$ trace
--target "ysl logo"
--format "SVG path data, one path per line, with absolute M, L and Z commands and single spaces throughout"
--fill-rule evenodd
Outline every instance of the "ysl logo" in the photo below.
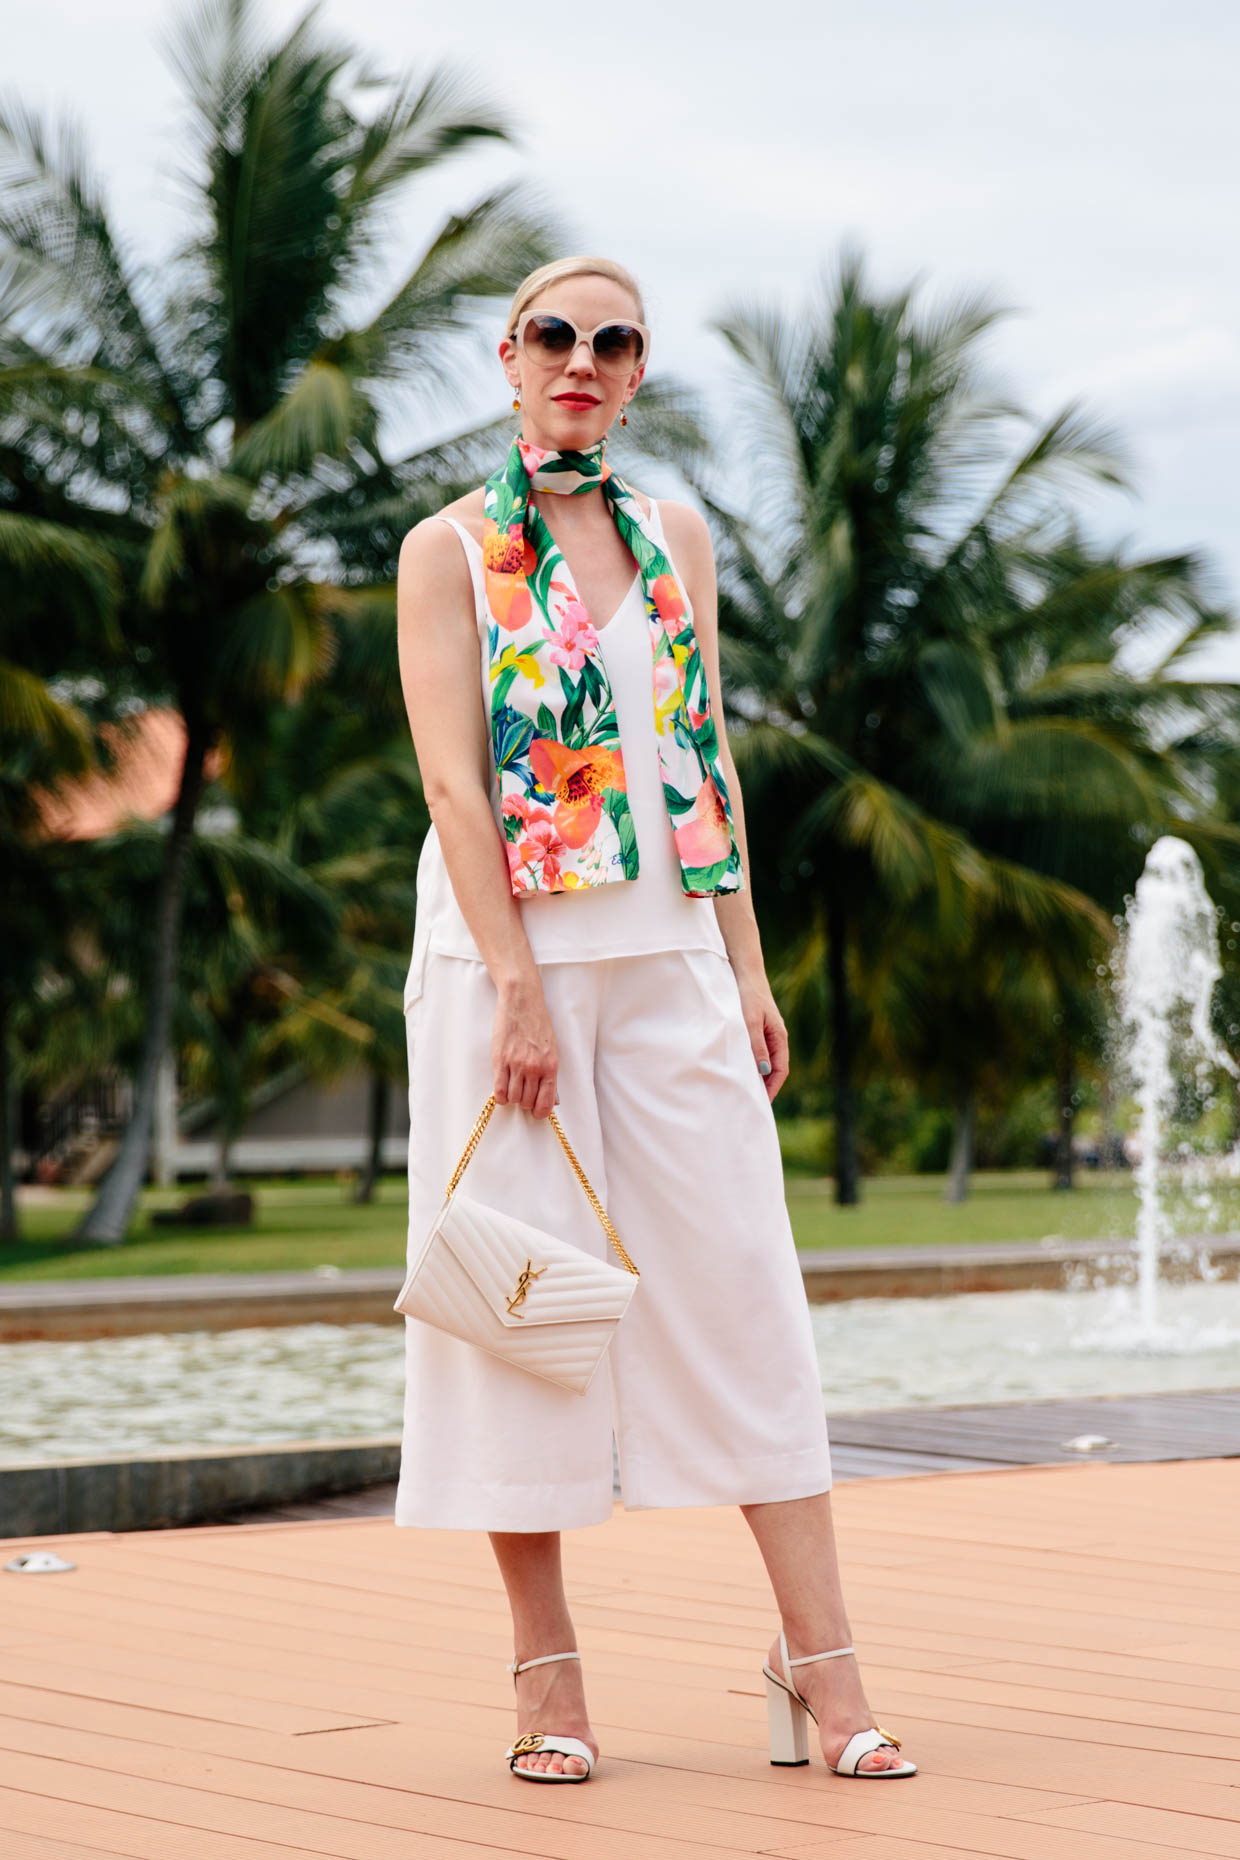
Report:
M 509 1297 L 507 1308 L 511 1314 L 524 1301 L 530 1283 L 545 1271 L 546 1267 L 532 1269 L 532 1262 L 528 1258 L 521 1273 L 514 1291 Z

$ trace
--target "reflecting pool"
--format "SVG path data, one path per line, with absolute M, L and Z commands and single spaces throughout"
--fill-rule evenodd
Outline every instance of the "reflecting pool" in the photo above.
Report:
M 8 1465 L 66 1457 L 106 1456 L 168 1446 L 219 1445 L 393 1435 L 400 1430 L 403 1377 L 402 1331 L 395 1324 L 310 1325 L 145 1335 L 103 1340 L 13 1343 L 0 1346 L 0 1456 Z M 827 1411 L 1240 1386 L 1240 1281 L 1160 1286 L 1157 1331 L 1144 1330 L 1136 1286 L 851 1300 L 810 1305 Z

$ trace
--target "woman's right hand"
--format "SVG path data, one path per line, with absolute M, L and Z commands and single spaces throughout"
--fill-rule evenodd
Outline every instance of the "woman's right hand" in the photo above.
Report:
M 537 1117 L 547 1117 L 557 1100 L 558 1048 L 540 979 L 501 990 L 494 1020 L 492 1043 L 493 1092 L 498 1104 L 518 1104 Z

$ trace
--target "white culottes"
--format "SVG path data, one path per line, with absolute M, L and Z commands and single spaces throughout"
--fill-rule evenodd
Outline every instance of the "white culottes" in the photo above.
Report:
M 558 1046 L 558 1115 L 567 1138 L 642 1276 L 587 1392 L 563 1389 L 420 1320 L 406 1317 L 406 1379 L 401 1467 L 395 1509 L 396 1525 L 514 1531 L 559 1530 L 606 1521 L 613 1510 L 613 1432 L 625 1509 L 765 1502 L 819 1494 L 833 1483 L 827 1427 L 809 1310 L 787 1211 L 775 1119 L 751 1049 L 731 962 L 711 950 L 674 949 L 585 961 L 545 962 L 539 971 Z M 431 951 L 407 1004 L 410 1111 L 408 1260 L 421 1244 L 490 1087 L 496 988 L 483 962 Z M 550 1124 L 513 1105 L 497 1105 L 462 1178 L 461 1189 L 619 1264 Z

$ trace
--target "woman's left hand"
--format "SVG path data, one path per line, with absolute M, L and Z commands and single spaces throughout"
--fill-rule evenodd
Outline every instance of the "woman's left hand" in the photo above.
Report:
M 745 1022 L 749 1035 L 755 1063 L 761 1072 L 764 1065 L 770 1068 L 762 1077 L 769 1100 L 773 1100 L 788 1074 L 788 1038 L 785 1024 L 775 1002 L 767 979 L 763 976 L 750 978 L 738 977 L 738 985 Z

